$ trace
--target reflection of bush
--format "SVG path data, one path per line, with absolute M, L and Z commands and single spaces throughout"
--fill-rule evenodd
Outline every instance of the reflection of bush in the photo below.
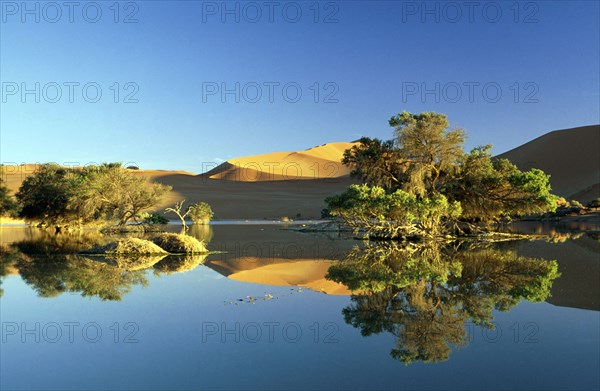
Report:
M 204 243 L 208 243 L 212 240 L 213 236 L 213 229 L 211 225 L 201 224 L 195 224 L 190 227 L 189 234 L 194 237 L 200 241 Z
M 166 254 L 166 251 L 161 248 L 154 243 L 148 240 L 137 238 L 131 238 L 124 238 L 113 241 L 105 245 L 93 247 L 93 248 L 83 251 L 84 254 L 102 254 L 125 255 L 153 255 Z
M 549 295 L 552 282 L 559 276 L 557 262 L 518 256 L 515 252 L 489 247 L 460 251 L 456 248 L 441 248 L 434 246 L 368 246 L 365 250 L 353 249 L 343 261 L 329 269 L 327 278 L 346 285 L 356 291 L 352 298 L 352 304 L 343 310 L 345 321 L 360 329 L 363 336 L 387 332 L 396 336 L 396 347 L 390 352 L 393 357 L 405 363 L 416 361 L 436 362 L 446 360 L 451 352 L 450 345 L 459 346 L 466 344 L 465 322 L 470 319 L 476 324 L 490 328 L 494 309 L 507 311 L 524 299 L 534 302 L 544 301 Z
M 14 243 L 13 246 L 23 253 L 28 254 L 73 254 L 93 246 L 99 245 L 109 240 L 100 233 L 96 231 L 85 232 L 70 234 L 51 234 L 45 231 L 40 231 L 42 235 L 30 240 L 24 240 Z
M 203 263 L 207 255 L 170 255 L 163 259 L 159 262 L 154 265 L 155 271 L 161 273 L 172 273 L 189 271 L 193 269 L 199 265 Z
M 78 292 L 83 296 L 98 297 L 103 300 L 121 300 L 122 296 L 130 292 L 133 285 L 147 286 L 148 282 L 143 271 L 130 271 L 112 266 L 106 263 L 88 259 L 75 255 L 62 255 L 46 256 L 31 256 L 18 262 L 17 266 L 23 280 L 29 285 L 42 297 L 54 297 L 66 292 Z
M 150 268 L 154 265 L 162 260 L 167 255 L 130 255 L 110 254 L 102 256 L 97 256 L 83 255 L 83 257 L 88 257 L 88 259 L 98 262 L 102 262 L 118 268 L 130 271 L 141 270 Z

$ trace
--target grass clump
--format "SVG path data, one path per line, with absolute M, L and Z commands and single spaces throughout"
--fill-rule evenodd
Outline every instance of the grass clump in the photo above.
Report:
M 148 240 L 136 238 L 123 238 L 102 246 L 97 246 L 83 252 L 86 254 L 105 254 L 128 255 L 141 255 L 139 254 L 147 255 L 166 254 L 167 251 Z
M 169 233 L 163 233 L 152 240 L 154 244 L 155 244 L 162 249 L 170 253 L 207 253 L 208 251 L 204 245 L 204 243 L 193 237 L 188 235 Z

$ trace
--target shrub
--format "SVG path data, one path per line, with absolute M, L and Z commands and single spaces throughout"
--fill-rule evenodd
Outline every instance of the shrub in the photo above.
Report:
M 213 218 L 214 214 L 209 204 L 205 202 L 199 202 L 189 206 L 188 211 L 190 217 L 194 224 L 206 224 Z
M 157 224 L 162 225 L 168 224 L 169 223 L 169 219 L 160 214 L 154 213 L 143 213 L 139 216 L 143 219 L 142 222 L 144 224 L 153 225 Z
M 569 202 L 571 206 L 577 208 L 582 209 L 585 207 L 578 201 L 576 200 L 572 200 Z
M 587 205 L 590 208 L 600 208 L 600 197 L 597 198 L 589 202 Z

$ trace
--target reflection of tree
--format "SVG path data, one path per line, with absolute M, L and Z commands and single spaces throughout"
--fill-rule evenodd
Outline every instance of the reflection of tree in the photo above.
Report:
M 209 243 L 213 237 L 213 229 L 211 225 L 205 224 L 195 224 L 191 226 L 191 227 L 188 233 L 192 236 L 205 243 Z
M 514 252 L 492 248 L 477 248 L 467 251 L 433 245 L 400 247 L 390 244 L 352 250 L 343 261 L 329 269 L 327 278 L 345 284 L 356 292 L 352 297 L 353 303 L 343 310 L 345 321 L 360 329 L 363 336 L 387 332 L 396 336 L 396 346 L 391 352 L 392 357 L 406 363 L 415 361 L 436 362 L 448 359 L 452 346 L 463 346 L 468 342 L 464 324 L 469 320 L 484 327 L 492 328 L 492 313 L 494 309 L 507 311 L 523 299 L 535 302 L 543 301 L 548 297 L 553 280 L 559 276 L 556 262 L 518 256 Z
M 23 255 L 21 252 L 13 248 L 6 246 L 0 245 L 0 286 L 1 286 L 3 279 L 6 275 L 13 274 L 17 272 L 16 265 Z M 0 298 L 2 297 L 4 292 L 2 288 L 0 287 Z
M 120 300 L 125 295 L 129 293 L 134 285 L 148 286 L 145 270 L 154 267 L 156 272 L 167 273 L 178 272 L 190 270 L 203 262 L 206 255 L 172 256 L 174 255 L 144 256 L 107 255 L 99 256 L 81 256 L 72 254 L 96 245 L 105 243 L 111 239 L 94 232 L 89 233 L 52 235 L 45 234 L 34 239 L 20 241 L 7 246 L 0 247 L 0 279 L 6 275 L 18 272 L 24 281 L 29 285 L 42 297 L 54 297 L 66 292 L 78 292 L 83 296 L 98 297 L 103 300 Z M 0 297 L 4 294 L 0 287 Z M 211 230 L 203 230 L 208 234 Z
M 34 238 L 13 243 L 12 246 L 16 248 L 23 253 L 28 254 L 69 254 L 76 253 L 109 240 L 97 231 L 81 232 L 73 233 L 51 234 L 46 231 L 40 231 L 40 235 Z
M 66 292 L 80 292 L 82 296 L 96 296 L 103 300 L 121 300 L 122 296 L 130 292 L 133 285 L 147 286 L 148 282 L 143 271 L 129 271 L 115 267 L 103 262 L 99 262 L 74 255 L 60 255 L 48 256 L 33 255 L 23 257 L 16 265 L 22 278 L 27 284 L 32 286 L 41 297 L 54 297 Z

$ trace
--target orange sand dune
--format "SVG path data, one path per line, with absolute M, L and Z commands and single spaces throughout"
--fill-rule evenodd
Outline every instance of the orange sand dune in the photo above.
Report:
M 509 160 L 523 170 L 538 168 L 551 175 L 550 180 L 554 193 L 569 199 L 576 199 L 584 203 L 600 196 L 600 125 L 594 125 L 553 131 L 498 156 Z
M 345 142 L 336 142 L 318 146 L 299 152 L 279 152 L 243 157 L 230 160 L 202 175 L 211 179 L 223 179 L 248 182 L 284 180 L 328 179 L 341 177 L 349 175 L 350 169 L 341 163 L 344 151 L 352 147 L 355 143 Z

